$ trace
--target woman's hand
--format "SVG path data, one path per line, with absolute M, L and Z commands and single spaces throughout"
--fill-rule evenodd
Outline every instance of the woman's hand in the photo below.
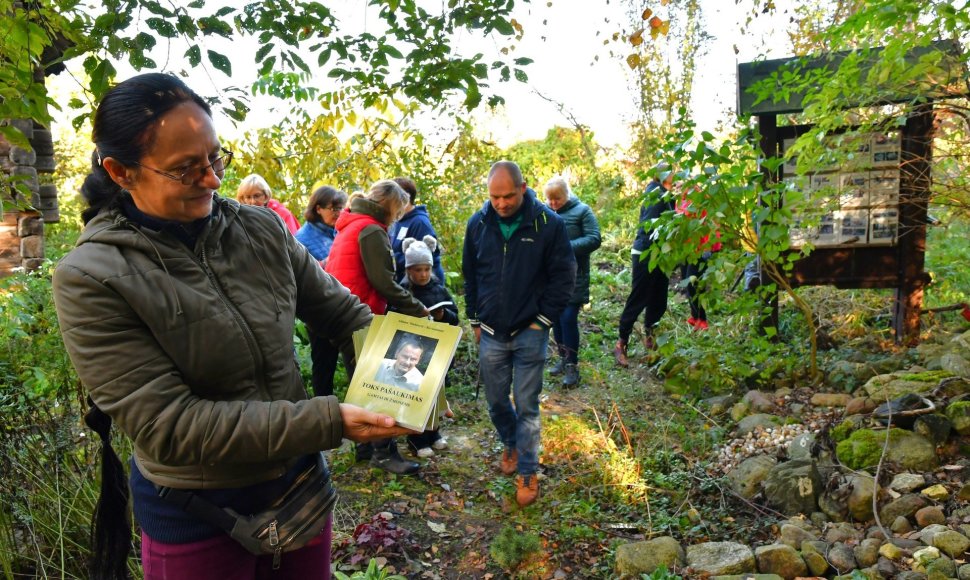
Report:
M 417 432 L 398 425 L 392 417 L 376 413 L 354 405 L 343 403 L 339 405 L 344 428 L 344 437 L 356 442 L 362 443 L 409 434 L 416 434 Z

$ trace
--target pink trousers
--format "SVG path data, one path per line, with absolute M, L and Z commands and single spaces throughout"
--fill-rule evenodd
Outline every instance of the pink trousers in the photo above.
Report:
M 282 554 L 279 570 L 272 570 L 272 555 L 260 556 L 253 555 L 227 535 L 222 535 L 197 542 L 185 544 L 168 544 L 155 541 L 142 533 L 142 560 L 145 580 L 254 580 L 271 579 L 275 580 L 330 579 L 332 517 L 319 536 L 300 549 Z

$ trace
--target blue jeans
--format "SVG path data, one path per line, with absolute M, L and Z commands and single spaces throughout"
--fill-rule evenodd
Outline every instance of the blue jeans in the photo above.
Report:
M 542 389 L 543 371 L 549 334 L 547 330 L 538 330 L 527 328 L 517 334 L 508 342 L 499 341 L 482 331 L 479 349 L 481 377 L 484 383 L 490 418 L 506 448 L 518 450 L 518 475 L 533 475 L 537 472 L 539 463 L 540 423 L 539 398 Z M 510 391 L 515 404 L 510 401 Z
M 563 357 L 566 363 L 574 364 L 578 363 L 579 334 L 578 323 L 578 315 L 582 305 L 578 304 L 568 304 L 559 319 L 553 326 L 553 334 L 560 353 Z

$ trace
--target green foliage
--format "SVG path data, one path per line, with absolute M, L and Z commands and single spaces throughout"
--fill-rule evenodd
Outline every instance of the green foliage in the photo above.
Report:
M 0 411 L 5 415 L 15 419 L 14 423 L 29 424 L 39 410 L 47 406 L 37 404 L 45 401 L 64 404 L 79 397 L 79 384 L 61 340 L 50 285 L 50 270 L 43 269 L 32 273 L 19 274 L 0 280 Z
M 0 416 L 5 417 L 0 432 L 0 529 L 0 570 L 17 572 L 44 571 L 46 575 L 77 577 L 85 575 L 83 555 L 87 552 L 87 526 L 97 495 L 97 471 L 94 462 L 94 446 L 77 427 L 79 423 L 79 384 L 61 340 L 51 294 L 49 270 L 43 269 L 38 272 L 14 275 L 0 281 Z
M 0 75 L 0 92 L 19 97 L 0 100 L 0 118 L 32 118 L 49 126 L 48 106 L 59 107 L 47 94 L 42 82 L 35 82 L 34 68 L 39 65 L 80 58 L 89 81 L 86 88 L 97 102 L 114 81 L 118 64 L 125 62 L 137 71 L 163 68 L 171 51 L 183 51 L 190 68 L 210 67 L 231 78 L 234 62 L 218 41 L 251 39 L 259 46 L 254 57 L 261 77 L 254 87 L 260 92 L 300 100 L 314 99 L 321 92 L 309 82 L 326 77 L 351 90 L 365 107 L 377 106 L 399 94 L 421 104 L 436 105 L 452 94 L 464 94 L 464 108 L 474 109 L 488 92 L 490 74 L 505 82 L 514 76 L 520 83 L 528 79 L 524 69 L 532 60 L 498 55 L 489 63 L 483 53 L 463 57 L 451 48 L 455 37 L 461 33 L 519 39 L 524 31 L 510 15 L 514 4 L 511 0 L 479 0 L 443 5 L 439 10 L 427 9 L 416 0 L 368 0 L 381 22 L 381 33 L 341 34 L 338 16 L 322 3 L 303 0 L 281 3 L 254 2 L 219 7 L 201 1 L 164 5 L 154 0 L 110 1 L 91 7 L 69 0 L 29 4 L 29 10 L 9 1 L 0 2 L 5 18 L 0 30 L 0 57 L 7 64 Z M 215 102 L 229 116 L 241 122 L 249 110 L 246 92 L 238 87 L 227 87 Z M 331 83 L 323 95 L 332 97 L 340 92 Z M 87 104 L 78 98 L 69 104 L 74 108 L 87 108 Z M 498 95 L 488 94 L 489 105 L 503 102 Z M 79 125 L 88 113 L 83 113 L 74 120 Z
M 358 570 L 349 576 L 340 571 L 334 571 L 334 577 L 338 580 L 406 580 L 405 576 L 395 574 L 391 574 L 386 570 L 378 566 L 376 559 L 371 559 L 366 570 L 362 571 Z
M 641 580 L 681 580 L 682 576 L 677 575 L 669 571 L 665 565 L 661 565 L 649 574 L 641 574 Z
M 513 571 L 517 568 L 528 558 L 541 549 L 541 540 L 536 534 L 525 532 L 508 526 L 503 528 L 491 543 L 489 550 L 491 557 L 505 570 Z
M 963 266 L 970 261 L 970 248 L 966 242 L 970 235 L 970 220 L 965 216 L 954 215 L 949 211 L 944 214 L 945 225 L 929 228 L 927 239 L 926 270 L 930 273 L 932 282 L 928 287 L 925 294 L 926 307 L 930 308 L 970 302 L 970 281 Z
M 790 284 L 789 278 L 794 262 L 811 250 L 809 246 L 799 251 L 791 251 L 788 233 L 794 213 L 802 212 L 811 202 L 789 190 L 784 182 L 766 183 L 759 167 L 778 167 L 782 161 L 779 157 L 763 157 L 757 148 L 761 138 L 756 129 L 742 128 L 735 138 L 719 141 L 708 131 L 697 133 L 683 108 L 658 156 L 660 160 L 677 172 L 672 191 L 664 193 L 657 189 L 651 195 L 667 195 L 679 211 L 666 212 L 651 225 L 657 236 L 646 255 L 651 266 L 671 273 L 681 264 L 698 262 L 717 240 L 725 247 L 708 268 L 712 273 L 704 276 L 708 295 L 724 292 L 732 285 L 724 269 L 715 266 L 732 263 L 745 263 L 757 255 L 767 278 L 757 290 L 765 302 L 779 290 L 784 291 L 801 313 L 808 329 L 809 356 L 807 368 L 813 377 L 817 375 L 817 368 L 814 314 L 811 307 Z M 767 337 L 773 338 L 780 330 L 767 325 L 769 311 L 758 306 L 755 311 Z M 644 178 L 657 178 L 656 167 L 643 174 Z

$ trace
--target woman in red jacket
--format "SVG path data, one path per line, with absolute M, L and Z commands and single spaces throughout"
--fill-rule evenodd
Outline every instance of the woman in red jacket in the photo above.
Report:
M 696 261 L 686 263 L 681 266 L 682 279 L 688 281 L 687 294 L 691 315 L 686 321 L 692 328 L 698 330 L 706 330 L 708 326 L 706 311 L 699 301 L 699 281 L 706 269 L 707 263 L 713 252 L 720 251 L 722 245 L 720 241 L 720 232 L 714 229 L 713 234 L 715 242 L 711 242 L 711 234 L 703 235 L 698 244 L 698 252 L 700 256 Z M 690 187 L 683 187 L 680 201 L 675 210 L 679 214 L 687 218 L 702 220 L 707 219 L 707 209 L 702 209 L 698 212 L 689 196 Z M 700 188 L 695 187 L 694 192 L 700 192 Z
M 397 311 L 411 316 L 426 317 L 429 313 L 422 303 L 395 281 L 395 265 L 387 230 L 402 214 L 409 201 L 408 195 L 393 180 L 383 180 L 374 184 L 367 194 L 350 198 L 350 207 L 342 212 L 336 222 L 337 234 L 324 269 L 344 285 L 376 314 L 385 314 L 391 305 Z M 371 465 L 396 474 L 414 474 L 420 469 L 420 464 L 406 460 L 399 453 L 393 438 L 357 446 L 358 460 L 370 459 Z

